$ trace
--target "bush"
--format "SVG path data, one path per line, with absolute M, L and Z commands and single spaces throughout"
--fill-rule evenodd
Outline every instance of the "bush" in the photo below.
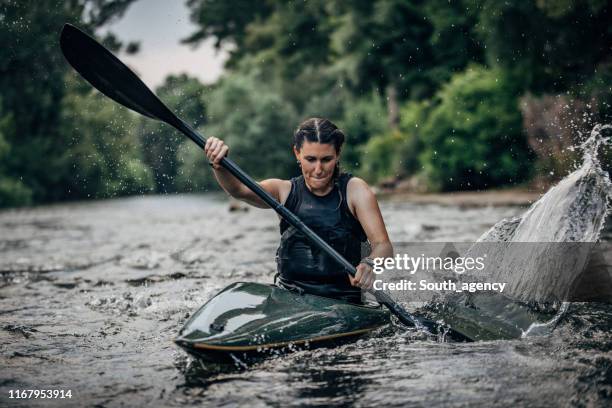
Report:
M 155 184 L 155 192 L 160 193 L 169 193 L 177 191 L 176 181 L 180 160 L 178 153 L 181 145 L 186 140 L 184 136 L 170 126 L 161 125 L 158 121 L 153 121 L 148 118 L 141 117 L 140 134 L 143 161 L 151 169 Z M 178 76 L 169 75 L 162 85 L 156 89 L 156 93 L 164 103 L 184 121 L 195 128 L 205 124 L 206 108 L 203 98 L 207 88 L 196 79 L 183 74 Z
M 206 137 L 215 136 L 224 140 L 230 148 L 230 156 L 241 168 L 254 177 L 260 179 L 273 177 L 278 178 L 289 178 L 297 168 L 291 149 L 293 131 L 298 123 L 297 115 L 291 105 L 286 103 L 276 92 L 250 77 L 238 73 L 223 79 L 217 88 L 211 93 L 206 101 L 209 115 L 207 119 L 208 124 L 204 133 Z M 203 152 L 189 146 L 182 146 L 179 155 L 182 161 L 178 173 L 177 183 L 179 187 L 188 191 L 201 190 L 212 187 L 215 183 Z
M 592 127 L 597 123 L 608 124 L 612 124 L 612 62 L 598 64 L 593 75 L 583 86 L 577 86 L 573 93 L 582 100 L 588 101 L 590 125 Z
M 422 148 L 421 133 L 429 111 L 429 101 L 422 102 L 410 101 L 401 107 L 399 131 L 391 131 L 375 135 L 364 145 L 360 147 L 359 152 L 363 164 L 360 170 L 360 175 L 373 183 L 385 178 L 398 178 L 410 176 L 420 170 L 419 154 Z
M 5 207 L 13 207 L 31 204 L 32 200 L 32 192 L 21 181 L 8 178 L 4 176 L 0 176 L 0 208 Z
M 371 163 L 365 165 L 372 167 L 371 158 L 363 155 L 365 145 L 373 136 L 385 134 L 388 130 L 386 106 L 379 94 L 373 93 L 368 97 L 355 99 L 345 102 L 344 113 L 343 117 L 337 124 L 344 132 L 346 136 L 346 142 L 342 154 L 342 167 L 350 171 L 354 171 L 363 175 L 367 174 L 367 170 L 361 168 L 366 161 Z
M 5 207 L 9 207 L 30 204 L 32 200 L 32 191 L 24 185 L 21 181 L 14 178 L 7 174 L 7 171 L 2 164 L 10 154 L 10 146 L 5 137 L 6 133 L 14 131 L 14 124 L 12 119 L 12 115 L 2 115 L 2 110 L 0 105 L 0 208 Z
M 182 192 L 201 192 L 211 190 L 217 190 L 220 188 L 217 183 L 213 173 L 209 166 L 202 149 L 190 141 L 185 141 L 180 147 L 177 156 L 179 167 L 176 175 L 175 184 L 178 190 Z
M 431 110 L 431 102 L 427 100 L 422 102 L 410 101 L 403 105 L 400 112 L 400 129 L 402 136 L 402 141 L 397 150 L 397 160 L 396 171 L 402 176 L 409 176 L 414 174 L 421 170 L 421 164 L 419 160 L 419 155 L 423 148 L 423 129 Z
M 62 133 L 71 142 L 69 146 L 65 146 L 62 169 L 63 173 L 56 175 L 64 180 L 65 190 L 56 193 L 60 198 L 110 197 L 145 192 L 153 189 L 153 176 L 142 160 L 135 129 L 139 119 L 136 115 L 100 94 L 92 93 L 81 94 L 76 92 L 68 92 L 62 102 Z
M 369 182 L 373 183 L 377 182 L 386 177 L 398 177 L 399 175 L 396 169 L 399 160 L 398 155 L 398 146 L 402 144 L 402 135 L 396 131 L 372 137 L 365 145 L 360 148 L 363 164 L 359 171 L 359 175 Z
M 525 180 L 529 175 L 532 154 L 529 150 L 525 138 L 521 132 L 521 117 L 514 88 L 508 84 L 501 71 L 488 69 L 478 66 L 472 66 L 462 73 L 455 75 L 449 83 L 438 93 L 439 103 L 432 111 L 425 124 L 422 135 L 423 151 L 420 158 L 425 175 L 433 189 L 452 190 L 479 189 L 511 184 Z

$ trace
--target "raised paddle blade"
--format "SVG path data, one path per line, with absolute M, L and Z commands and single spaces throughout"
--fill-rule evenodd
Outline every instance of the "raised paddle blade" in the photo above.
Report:
M 60 47 L 66 59 L 75 70 L 94 87 L 104 94 L 122 105 L 143 115 L 175 125 L 181 122 L 159 99 L 132 71 L 109 51 L 94 39 L 73 25 L 65 24 L 61 32 L 60 41 Z

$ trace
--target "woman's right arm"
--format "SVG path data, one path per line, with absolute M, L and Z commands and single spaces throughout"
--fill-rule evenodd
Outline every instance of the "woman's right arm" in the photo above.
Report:
M 228 146 L 220 139 L 213 137 L 209 137 L 206 141 L 204 150 L 207 157 L 212 166 L 216 178 L 220 186 L 230 195 L 235 198 L 246 202 L 254 206 L 261 208 L 270 208 L 267 204 L 228 171 L 220 165 L 220 161 L 228 154 L 229 150 Z M 282 203 L 288 194 L 291 187 L 290 181 L 277 179 L 267 179 L 258 184 L 263 188 L 278 201 Z

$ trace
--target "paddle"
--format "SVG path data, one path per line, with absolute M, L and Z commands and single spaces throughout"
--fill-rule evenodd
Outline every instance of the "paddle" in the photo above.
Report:
M 202 136 L 167 108 L 147 86 L 126 66 L 108 50 L 91 37 L 72 25 L 66 24 L 61 31 L 60 46 L 65 57 L 75 70 L 94 87 L 107 96 L 124 106 L 150 118 L 159 120 L 168 124 L 187 136 L 203 149 L 206 141 Z M 226 157 L 221 160 L 220 164 L 251 190 L 291 225 L 306 236 L 316 246 L 333 258 L 354 277 L 356 268 L 309 228 L 297 217 L 277 201 L 230 159 Z M 387 293 L 380 291 L 370 291 L 380 303 L 386 306 L 403 324 L 438 333 L 440 326 L 433 321 L 412 315 L 390 297 Z M 446 336 L 458 341 L 471 341 L 467 337 L 449 328 Z

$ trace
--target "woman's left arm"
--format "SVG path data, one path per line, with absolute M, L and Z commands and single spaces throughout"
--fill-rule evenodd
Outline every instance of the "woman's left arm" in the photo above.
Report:
M 393 248 L 390 242 L 381 212 L 376 198 L 373 192 L 365 181 L 359 178 L 354 177 L 349 180 L 347 187 L 348 205 L 350 210 L 360 223 L 363 228 L 372 247 L 370 258 L 389 257 L 393 257 Z M 354 278 L 350 277 L 351 285 L 367 289 L 372 287 L 375 277 L 371 267 L 361 262 L 357 267 L 357 272 Z

